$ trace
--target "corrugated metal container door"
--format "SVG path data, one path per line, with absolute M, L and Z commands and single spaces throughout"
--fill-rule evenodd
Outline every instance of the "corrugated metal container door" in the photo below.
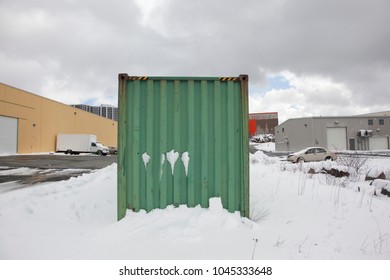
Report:
M 221 197 L 223 206 L 231 212 L 240 211 L 243 216 L 249 216 L 248 110 L 248 78 L 245 74 L 235 78 L 158 77 L 130 77 L 126 74 L 119 74 L 119 81 L 118 194 L 118 219 L 124 218 L 127 208 L 138 212 L 141 208 L 149 211 L 156 208 L 164 208 L 169 205 L 187 204 L 190 208 L 199 205 L 207 208 L 210 197 Z

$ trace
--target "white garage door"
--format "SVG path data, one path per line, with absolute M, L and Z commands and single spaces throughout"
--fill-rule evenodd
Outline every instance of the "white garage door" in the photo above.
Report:
M 16 153 L 17 151 L 17 119 L 8 117 L 0 116 L 0 132 L 1 130 L 0 137 L 0 154 L 9 153 Z
M 347 128 L 344 127 L 340 128 L 327 128 L 327 148 L 331 150 L 346 150 L 347 148 L 347 144 L 346 129 Z
M 387 137 L 371 137 L 373 138 L 369 138 L 369 149 L 372 150 L 387 150 L 388 148 L 388 141 Z

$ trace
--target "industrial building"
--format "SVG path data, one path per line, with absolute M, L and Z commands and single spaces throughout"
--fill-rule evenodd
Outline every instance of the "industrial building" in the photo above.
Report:
M 56 137 L 58 133 L 92 134 L 96 135 L 98 140 L 106 146 L 117 146 L 117 122 L 93 114 L 23 90 L 4 84 L 0 83 L 0 154 L 50 152 L 55 151 Z
M 109 119 L 117 121 L 118 119 L 118 108 L 111 105 L 103 104 L 99 106 L 88 105 L 84 104 L 76 104 L 74 105 L 70 105 L 73 107 L 92 113 Z
M 276 127 L 275 140 L 275 149 L 278 151 L 297 151 L 309 146 L 321 146 L 333 150 L 385 150 L 389 149 L 390 122 L 390 111 L 354 116 L 324 117 L 312 117 L 289 119 Z
M 250 113 L 248 117 L 249 121 L 248 124 L 249 132 L 249 136 L 252 136 L 262 134 L 275 134 L 275 128 L 278 124 L 278 113 L 276 112 L 265 112 L 261 113 Z

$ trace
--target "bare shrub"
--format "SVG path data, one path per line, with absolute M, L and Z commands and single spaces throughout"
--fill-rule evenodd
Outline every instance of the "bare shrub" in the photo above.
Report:
M 257 223 L 266 219 L 270 214 L 270 210 L 267 208 L 265 206 L 259 199 L 257 200 L 251 201 L 251 207 L 250 212 L 249 219 Z
M 307 180 L 307 176 L 306 174 L 302 176 L 299 176 L 298 189 L 298 195 L 301 196 L 305 193 Z
M 279 247 L 278 248 L 282 246 L 285 242 L 285 240 L 283 237 L 282 239 L 280 235 L 279 235 L 276 241 L 273 246 L 275 247 Z
M 250 163 L 253 164 L 258 164 L 259 162 L 259 160 L 257 158 L 253 157 L 250 158 Z
M 357 176 L 363 172 L 367 170 L 368 157 L 364 156 L 352 155 L 348 155 L 346 156 L 339 156 L 338 160 L 338 163 L 344 166 L 348 167 L 348 170 L 354 171 L 355 175 Z

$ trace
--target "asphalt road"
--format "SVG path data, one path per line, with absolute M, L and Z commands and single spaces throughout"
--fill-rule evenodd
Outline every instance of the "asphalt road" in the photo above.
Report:
M 14 183 L 20 187 L 45 182 L 66 180 L 72 177 L 78 176 L 84 173 L 88 173 L 94 170 L 102 168 L 117 162 L 117 156 L 115 155 L 104 156 L 88 155 L 69 155 L 47 154 L 41 155 L 25 155 L 3 156 L 0 157 L 0 193 L 15 188 L 5 183 Z M 22 169 L 20 168 L 30 168 L 28 169 Z

